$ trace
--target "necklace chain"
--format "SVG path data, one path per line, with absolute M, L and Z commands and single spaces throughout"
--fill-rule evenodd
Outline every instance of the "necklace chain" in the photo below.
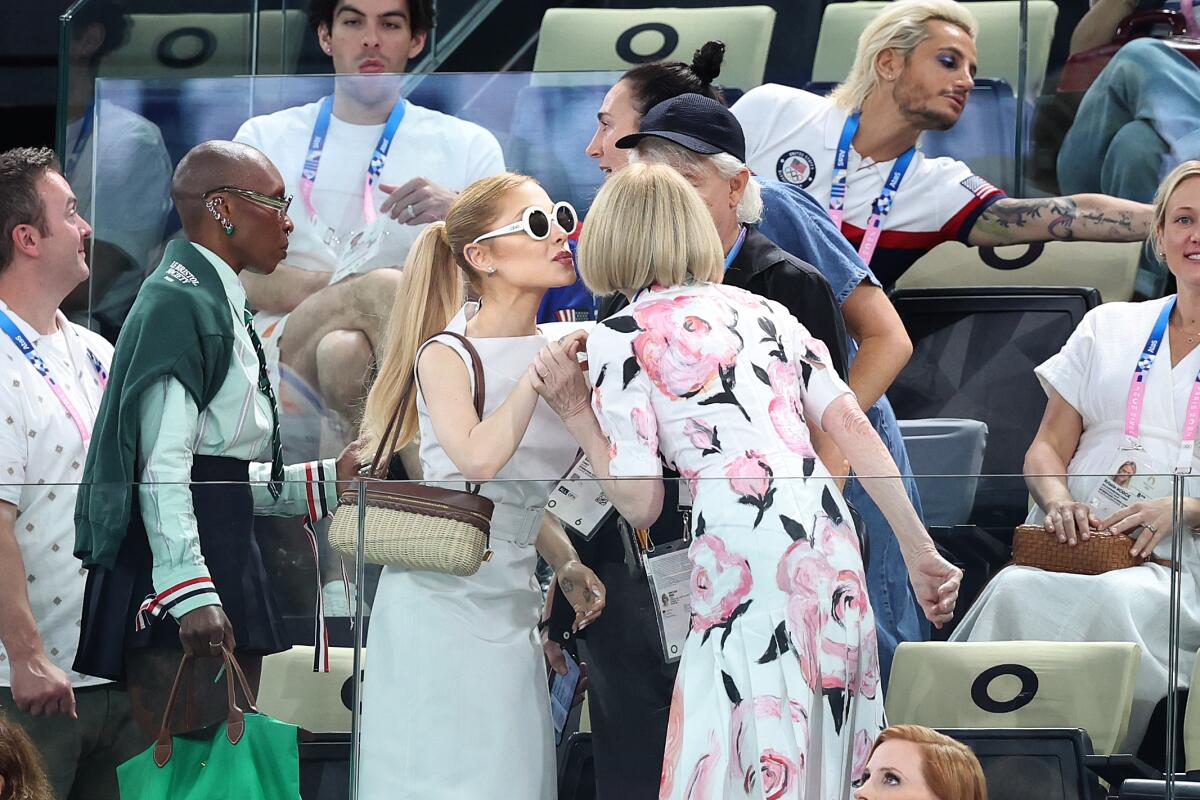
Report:
M 1178 332 L 1186 336 L 1189 342 L 1194 341 L 1196 337 L 1200 336 L 1200 331 L 1189 331 L 1183 327 L 1183 322 L 1182 315 L 1178 316 L 1179 322 L 1174 324 Z

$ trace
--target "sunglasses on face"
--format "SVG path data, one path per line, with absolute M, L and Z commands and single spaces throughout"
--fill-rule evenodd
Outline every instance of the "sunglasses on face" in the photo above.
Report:
M 574 232 L 578 222 L 577 213 L 571 204 L 563 200 L 553 205 L 550 216 L 542 207 L 532 206 L 525 209 L 520 220 L 477 237 L 472 243 L 477 244 L 485 240 L 522 231 L 535 240 L 545 240 L 551 233 L 551 215 L 555 224 L 568 235 Z
M 227 193 L 236 195 L 256 204 L 276 211 L 280 220 L 284 219 L 292 201 L 292 195 L 281 197 L 265 195 L 256 191 L 226 186 L 210 189 L 202 195 L 202 199 L 206 199 L 211 195 L 219 193 Z

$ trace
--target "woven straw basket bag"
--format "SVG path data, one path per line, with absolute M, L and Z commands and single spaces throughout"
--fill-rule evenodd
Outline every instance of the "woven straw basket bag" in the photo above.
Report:
M 1092 532 L 1087 540 L 1080 540 L 1074 547 L 1058 540 L 1055 535 L 1048 532 L 1040 525 L 1022 525 L 1015 528 L 1013 542 L 1013 564 L 1040 568 L 1049 571 L 1085 575 L 1095 575 L 1114 570 L 1137 566 L 1148 562 L 1169 566 L 1169 562 L 1152 557 L 1148 559 L 1131 555 L 1133 540 L 1128 535 L 1103 532 Z
M 402 396 L 381 440 L 371 466 L 365 489 L 364 560 L 368 563 L 463 576 L 473 575 L 491 555 L 489 548 L 490 526 L 494 503 L 480 493 L 478 484 L 471 492 L 419 484 L 390 483 L 383 480 L 399 433 L 401 412 L 414 388 L 411 381 Z M 329 531 L 329 543 L 334 550 L 351 558 L 357 555 L 360 510 L 358 489 L 351 489 L 341 495 Z M 475 380 L 474 403 L 477 414 L 483 416 L 484 378 L 478 353 L 466 338 L 452 332 L 442 331 L 463 343 L 471 357 Z

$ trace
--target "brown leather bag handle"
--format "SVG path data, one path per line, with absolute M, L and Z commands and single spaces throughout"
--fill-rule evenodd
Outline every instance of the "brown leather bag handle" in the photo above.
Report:
M 222 656 L 225 666 L 225 678 L 227 697 L 226 737 L 232 745 L 237 745 L 241 740 L 245 730 L 244 711 L 236 704 L 235 681 L 241 687 L 250 711 L 256 712 L 256 700 L 242 669 L 228 648 L 222 646 Z M 160 728 L 153 750 L 153 759 L 160 769 L 167 764 L 173 754 L 173 739 L 170 732 L 170 723 L 179 695 L 183 693 L 194 657 L 186 653 L 182 658 L 172 686 Z
M 416 384 L 416 365 L 414 362 L 413 373 L 408 380 L 395 409 L 381 438 L 368 475 L 382 479 L 387 479 L 387 466 L 380 463 L 385 450 L 390 454 L 394 453 L 401 426 L 399 420 Z M 465 336 L 449 331 L 443 331 L 431 337 L 422 346 L 442 335 L 450 336 L 458 340 L 467 351 L 471 359 L 471 365 L 474 375 L 473 405 L 478 417 L 482 420 L 484 413 L 485 381 L 481 358 L 472 343 Z M 379 469 L 383 465 L 383 474 L 379 474 Z

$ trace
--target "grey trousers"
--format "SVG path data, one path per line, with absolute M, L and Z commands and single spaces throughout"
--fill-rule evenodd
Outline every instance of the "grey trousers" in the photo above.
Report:
M 0 687 L 0 706 L 8 717 L 24 729 L 39 752 L 56 800 L 118 800 L 119 795 L 115 767 L 147 748 L 133 720 L 127 693 L 113 683 L 75 689 L 77 721 L 61 715 L 47 716 L 32 716 L 17 709 L 9 687 Z

